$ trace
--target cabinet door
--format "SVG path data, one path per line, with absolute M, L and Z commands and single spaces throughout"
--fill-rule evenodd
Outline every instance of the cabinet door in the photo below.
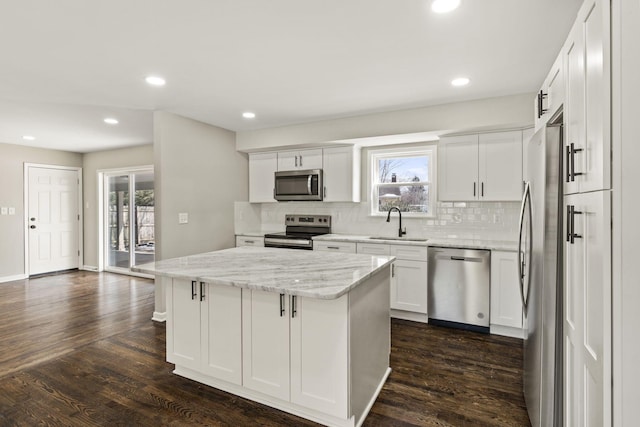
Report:
M 397 259 L 392 266 L 391 293 L 391 308 L 426 314 L 427 312 L 427 262 Z
M 300 150 L 284 151 L 278 152 L 277 161 L 277 167 L 279 171 L 283 171 L 301 169 L 320 169 L 323 167 L 322 160 L 322 149 L 310 149 L 308 150 Z
M 323 412 L 343 419 L 348 417 L 349 375 L 348 369 L 349 363 L 348 340 L 348 294 L 338 299 L 330 300 L 296 297 L 292 303 L 296 309 L 296 313 L 291 319 L 291 402 Z
M 166 331 L 167 361 L 188 368 L 198 370 L 201 364 L 201 334 L 200 314 L 201 310 L 199 296 L 199 284 L 187 280 L 173 279 L 167 290 L 167 324 Z
M 547 120 L 553 116 L 557 112 L 559 107 L 564 104 L 565 90 L 564 76 L 565 72 L 564 63 L 564 55 L 559 54 L 545 80 L 544 86 L 545 86 L 547 95 L 546 99 L 547 101 L 545 109 L 548 111 L 545 114 Z
M 517 252 L 510 252 L 492 251 L 491 256 L 491 289 L 490 293 L 491 297 L 490 318 L 491 324 L 516 328 L 522 328 L 523 311 L 522 306 L 518 279 Z
M 289 370 L 289 298 L 276 293 L 253 290 L 245 290 L 242 295 L 243 386 L 287 401 L 290 399 Z
M 360 202 L 360 150 L 352 147 L 323 148 L 323 158 L 324 202 Z
M 487 201 L 517 201 L 521 199 L 522 189 L 522 131 L 517 131 L 479 134 L 479 186 L 480 200 Z
M 573 242 L 565 242 L 564 346 L 565 358 L 565 378 L 565 425 L 591 425 L 606 426 L 611 425 L 611 255 L 611 196 L 609 190 L 568 196 L 565 199 L 565 226 L 570 232 L 573 227 Z M 568 216 L 566 207 L 571 207 L 575 214 Z
M 466 135 L 464 136 L 444 137 L 440 139 L 439 148 L 438 171 L 439 171 L 438 194 L 439 199 L 445 201 L 470 201 L 477 200 L 479 192 L 477 178 L 478 180 L 478 135 Z
M 567 149 L 573 148 L 573 154 L 567 156 L 573 165 L 573 171 L 576 175 L 565 184 L 565 194 L 593 191 L 610 188 L 610 164 L 611 160 L 610 147 L 610 60 L 610 16 L 609 1 L 599 0 L 588 0 L 583 4 L 565 47 L 565 52 L 567 67 L 566 96 L 566 141 Z
M 252 203 L 275 202 L 274 195 L 274 190 L 275 186 L 274 175 L 277 169 L 278 160 L 277 155 L 274 151 L 273 153 L 254 153 L 249 155 L 249 201 Z
M 238 385 L 242 383 L 242 299 L 242 288 L 209 284 L 203 284 L 200 290 L 205 292 L 201 295 L 202 301 L 201 327 L 202 331 L 201 343 L 202 347 L 202 362 L 201 372 L 206 374 Z

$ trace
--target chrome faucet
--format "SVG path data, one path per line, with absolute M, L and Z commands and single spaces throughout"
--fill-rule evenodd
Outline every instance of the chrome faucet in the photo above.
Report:
M 398 212 L 399 216 L 399 224 L 398 237 L 401 237 L 406 234 L 406 227 L 403 231 L 402 226 L 402 217 L 401 212 L 399 208 L 394 206 L 394 207 L 389 208 L 387 217 L 386 222 L 390 222 L 390 216 L 392 211 L 395 210 Z

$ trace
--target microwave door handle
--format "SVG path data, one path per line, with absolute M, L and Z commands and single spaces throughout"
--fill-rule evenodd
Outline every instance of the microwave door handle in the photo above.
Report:
M 312 195 L 312 174 L 309 174 L 307 178 L 307 187 L 308 195 Z

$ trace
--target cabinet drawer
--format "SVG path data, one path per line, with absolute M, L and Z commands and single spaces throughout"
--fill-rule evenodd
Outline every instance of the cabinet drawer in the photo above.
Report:
M 340 242 L 318 241 L 313 241 L 313 249 L 317 251 L 328 251 L 337 252 L 352 253 L 356 253 L 356 243 L 350 242 Z
M 388 256 L 390 253 L 390 245 L 386 244 L 368 243 L 357 243 L 357 253 L 376 255 L 381 255 Z
M 410 246 L 394 245 L 390 245 L 390 255 L 394 256 L 399 259 L 423 261 L 427 261 L 427 246 Z
M 245 246 L 260 246 L 260 247 L 264 246 L 264 241 L 262 237 L 252 237 L 240 236 L 236 236 L 236 247 Z

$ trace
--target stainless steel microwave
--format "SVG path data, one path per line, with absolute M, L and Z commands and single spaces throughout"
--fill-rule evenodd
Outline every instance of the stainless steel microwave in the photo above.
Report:
M 323 201 L 323 173 L 322 169 L 312 169 L 310 170 L 303 170 L 283 171 L 275 172 L 275 181 L 274 198 L 279 201 Z

